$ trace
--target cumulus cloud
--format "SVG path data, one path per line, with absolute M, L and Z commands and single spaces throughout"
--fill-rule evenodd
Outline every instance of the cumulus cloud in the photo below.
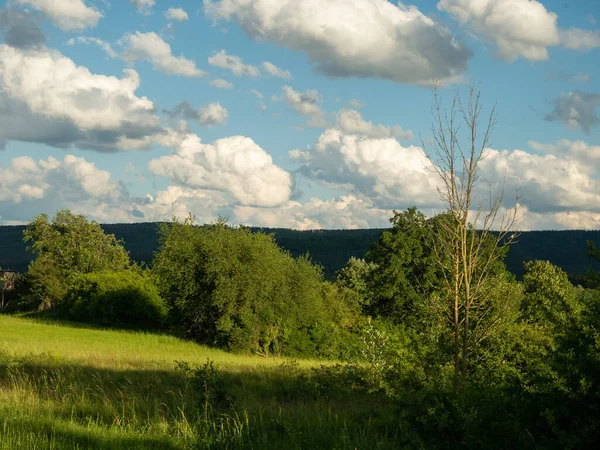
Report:
M 9 7 L 8 9 L 0 10 L 0 33 L 2 33 L 5 43 L 13 47 L 21 49 L 41 47 L 47 41 L 40 27 L 42 15 L 34 12 L 21 10 Z
M 224 49 L 219 52 L 215 52 L 212 56 L 208 58 L 208 61 L 211 66 L 229 70 L 236 76 L 244 76 L 256 77 L 260 75 L 260 70 L 255 66 L 245 64 L 240 57 L 233 55 L 228 55 Z
M 152 12 L 152 8 L 155 4 L 155 0 L 130 0 L 130 3 L 134 5 L 138 12 L 139 13 L 145 15 L 150 15 Z
M 168 10 L 164 12 L 165 17 L 169 20 L 178 21 L 185 21 L 189 20 L 189 17 L 187 13 L 181 8 L 169 8 Z
M 152 136 L 161 131 L 158 117 L 154 114 L 154 104 L 145 97 L 139 97 L 134 94 L 140 83 L 139 75 L 132 69 L 125 69 L 121 78 L 95 74 L 54 50 L 24 51 L 5 45 L 0 45 L 0 136 L 5 140 L 15 140 L 44 143 L 55 147 L 76 147 L 108 151 L 147 148 L 151 145 Z
M 292 78 L 290 71 L 281 69 L 273 64 L 269 62 L 263 62 L 262 66 L 264 70 L 272 76 L 286 80 L 291 80 Z
M 566 128 L 575 129 L 581 129 L 588 135 L 591 127 L 597 125 L 600 121 L 597 110 L 600 106 L 600 94 L 594 93 L 588 93 L 577 90 L 563 95 L 553 101 L 555 107 L 550 113 L 546 115 L 545 120 L 550 121 L 560 120 Z
M 216 20 L 236 21 L 249 37 L 259 41 L 269 41 L 278 45 L 305 53 L 319 72 L 334 77 L 377 77 L 403 83 L 428 84 L 434 79 L 444 82 L 457 81 L 467 70 L 472 52 L 453 37 L 448 29 L 423 14 L 414 6 L 396 5 L 386 0 L 257 0 L 250 2 L 246 0 L 204 0 L 206 14 Z
M 558 45 L 561 41 L 557 25 L 558 16 L 554 13 L 547 10 L 541 2 L 534 0 L 440 0 L 436 8 L 448 13 L 463 25 L 468 25 L 474 33 L 487 39 L 496 46 L 498 56 L 509 61 L 513 61 L 520 57 L 533 61 L 548 60 L 547 47 Z
M 534 141 L 529 141 L 529 145 L 534 149 L 543 153 L 565 159 L 572 160 L 579 164 L 590 167 L 594 167 L 600 163 L 600 146 L 589 145 L 588 143 L 580 140 L 572 141 L 564 139 L 552 144 L 544 144 Z
M 187 120 L 194 120 L 199 124 L 205 126 L 223 125 L 228 119 L 228 110 L 219 103 L 212 103 L 201 106 L 198 110 L 194 109 L 192 105 L 185 101 L 183 101 L 175 106 L 173 110 L 168 113 L 172 117 L 181 117 Z
M 387 127 L 383 125 L 375 125 L 370 121 L 365 121 L 359 111 L 344 108 L 338 113 L 335 128 L 339 129 L 347 134 L 356 134 L 372 138 L 387 138 L 392 137 L 400 139 L 411 140 L 415 137 L 411 130 L 403 130 L 400 126 L 396 125 L 391 127 Z
M 288 85 L 282 87 L 282 97 L 273 96 L 273 101 L 283 101 L 294 111 L 298 114 L 308 117 L 310 119 L 305 125 L 318 128 L 323 128 L 327 126 L 327 121 L 325 113 L 321 110 L 322 98 L 318 91 L 314 90 L 307 90 L 303 93 L 296 91 Z
M 150 62 L 154 69 L 172 75 L 179 75 L 189 77 L 199 77 L 205 75 L 205 72 L 196 67 L 194 61 L 187 59 L 182 56 L 177 57 L 173 56 L 170 45 L 154 32 L 143 33 L 139 31 L 133 34 L 128 34 L 119 40 L 119 44 L 124 48 L 123 58 L 131 64 L 140 60 Z
M 93 7 L 88 6 L 81 0 L 15 0 L 16 4 L 27 5 L 45 14 L 60 28 L 64 31 L 81 31 L 87 28 L 96 26 L 102 15 L 98 10 Z
M 241 223 L 248 225 L 273 228 L 282 227 L 302 230 L 321 229 L 356 229 L 389 227 L 389 218 L 393 215 L 393 211 L 376 208 L 368 199 L 360 198 L 354 195 L 346 195 L 338 198 L 323 200 L 314 197 L 304 203 L 290 201 L 277 208 L 260 208 L 244 206 L 235 207 L 234 214 Z
M 293 179 L 290 174 L 273 163 L 271 156 L 267 153 L 251 139 L 243 136 L 235 136 L 217 140 L 211 144 L 203 144 L 197 135 L 187 134 L 179 144 L 175 146 L 171 155 L 151 160 L 149 164 L 150 171 L 156 175 L 167 177 L 172 185 L 193 189 L 207 189 L 228 193 L 236 204 L 251 206 L 275 206 L 288 201 L 292 193 Z
M 32 158 L 27 156 L 14 158 L 9 166 L 4 169 L 0 168 L 0 215 L 3 219 L 16 220 L 23 219 L 27 220 L 43 211 L 52 212 L 66 205 L 83 208 L 91 204 L 116 203 L 122 197 L 123 191 L 121 185 L 112 181 L 109 172 L 98 169 L 93 163 L 88 162 L 83 158 L 67 155 L 64 159 L 60 160 L 50 157 L 46 160 L 36 161 Z
M 436 185 L 437 179 L 431 170 L 429 162 L 421 149 L 415 146 L 403 147 L 395 138 L 374 138 L 353 134 L 347 134 L 340 130 L 331 128 L 325 131 L 319 138 L 313 149 L 307 150 L 294 150 L 290 152 L 291 158 L 302 165 L 298 172 L 311 179 L 317 180 L 330 187 L 346 189 L 354 193 L 359 193 L 373 201 L 376 206 L 383 209 L 404 208 L 415 204 L 426 208 L 440 205 Z
M 580 28 L 571 28 L 566 30 L 561 30 L 560 35 L 562 46 L 569 49 L 584 51 L 600 47 L 600 32 L 596 31 L 579 29 Z
M 506 192 L 512 192 L 519 187 L 523 199 L 522 203 L 531 211 L 537 213 L 551 213 L 573 211 L 583 211 L 600 212 L 600 181 L 595 178 L 595 167 L 561 156 L 551 154 L 537 155 L 520 150 L 489 150 L 488 156 L 480 164 L 481 185 L 489 183 L 496 187 L 507 176 Z

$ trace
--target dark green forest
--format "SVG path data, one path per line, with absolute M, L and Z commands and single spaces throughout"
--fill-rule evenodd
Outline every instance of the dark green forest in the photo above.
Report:
M 523 262 L 534 260 L 546 260 L 560 268 L 576 279 L 578 275 L 587 273 L 590 269 L 600 270 L 600 263 L 588 257 L 586 242 L 591 241 L 598 247 L 600 243 L 600 230 L 588 231 L 582 230 L 534 231 L 521 232 L 517 242 L 510 247 L 505 263 L 509 271 L 521 280 L 524 272 Z M 308 253 L 314 262 L 322 265 L 325 277 L 331 280 L 337 271 L 341 269 L 351 257 L 363 258 L 371 245 L 377 241 L 383 229 L 301 231 L 277 228 L 251 228 L 252 231 L 273 234 L 278 245 L 296 257 Z M 158 247 L 158 223 L 140 223 L 136 224 L 101 224 L 107 234 L 114 234 L 116 238 L 122 241 L 132 260 L 141 263 L 150 264 Z M 23 239 L 24 226 L 0 226 L 0 267 L 25 273 L 33 255 L 27 252 Z

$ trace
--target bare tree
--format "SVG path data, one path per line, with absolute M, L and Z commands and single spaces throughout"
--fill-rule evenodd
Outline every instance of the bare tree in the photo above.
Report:
M 440 177 L 441 185 L 438 189 L 441 199 L 447 208 L 448 220 L 441 221 L 442 232 L 438 234 L 435 245 L 436 260 L 443 272 L 446 290 L 441 309 L 452 329 L 453 337 L 453 357 L 456 385 L 464 384 L 468 378 L 470 352 L 500 326 L 511 309 L 511 299 L 507 298 L 503 302 L 492 301 L 489 288 L 494 263 L 500 260 L 504 248 L 514 242 L 517 235 L 511 231 L 520 217 L 518 189 L 513 209 L 502 209 L 506 176 L 497 192 L 493 193 L 490 186 L 489 197 L 484 201 L 476 194 L 481 194 L 481 190 L 476 190 L 479 181 L 478 168 L 487 155 L 491 134 L 496 124 L 496 108 L 492 109 L 484 125 L 480 129 L 480 118 L 482 113 L 481 92 L 479 88 L 471 87 L 466 108 L 457 90 L 449 109 L 443 109 L 436 85 L 434 85 L 432 114 L 434 119 L 432 127 L 433 141 L 429 147 L 422 143 L 433 170 Z M 459 135 L 461 124 L 466 126 L 465 132 Z

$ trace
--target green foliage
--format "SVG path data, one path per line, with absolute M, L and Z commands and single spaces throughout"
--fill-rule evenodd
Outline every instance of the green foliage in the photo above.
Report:
M 522 313 L 525 320 L 535 323 L 552 327 L 556 330 L 560 327 L 566 326 L 570 319 L 579 313 L 580 309 L 577 297 L 577 291 L 570 282 L 566 273 L 559 268 L 546 261 L 530 261 L 525 264 L 525 273 L 523 283 L 525 294 L 522 305 Z
M 243 228 L 229 227 L 222 221 L 209 226 L 195 227 L 189 218 L 182 222 L 176 220 L 161 227 L 161 247 L 155 258 L 153 269 L 158 277 L 161 292 L 173 308 L 179 320 L 196 340 L 232 350 L 256 352 L 262 354 L 328 354 L 332 351 L 330 333 L 338 325 L 331 320 L 337 315 L 348 316 L 348 307 L 332 299 L 331 291 L 325 291 L 321 269 L 305 257 L 295 259 L 278 247 L 272 237 Z M 324 291 L 329 293 L 327 301 L 336 307 L 327 309 L 325 304 Z
M 336 277 L 336 283 L 356 293 L 361 304 L 366 306 L 371 304 L 371 298 L 370 287 L 368 281 L 373 275 L 375 271 L 379 269 L 377 265 L 372 262 L 368 262 L 364 259 L 351 257 L 346 264 L 343 269 L 337 272 Z
M 78 275 L 102 271 L 114 271 L 125 270 L 129 265 L 129 257 L 122 245 L 113 235 L 106 235 L 98 223 L 94 221 L 90 222 L 82 215 L 74 215 L 68 210 L 60 210 L 50 222 L 47 215 L 43 214 L 35 218 L 24 231 L 24 241 L 29 244 L 28 250 L 34 254 L 35 258 L 29 265 L 29 280 L 34 294 L 38 299 L 42 309 L 53 308 L 65 294 L 73 278 Z
M 367 311 L 372 314 L 390 318 L 399 323 L 417 320 L 423 305 L 423 299 L 438 287 L 441 282 L 439 271 L 434 263 L 432 222 L 414 207 L 401 212 L 395 211 L 392 219 L 393 229 L 382 233 L 378 242 L 374 244 L 367 254 L 367 260 L 376 265 L 377 269 L 369 272 L 368 284 L 371 298 Z
M 115 326 L 129 326 L 148 328 L 156 328 L 165 323 L 168 315 L 168 309 L 166 304 L 159 294 L 158 289 L 149 275 L 141 271 L 130 270 L 118 272 L 99 272 L 82 275 L 72 278 L 71 285 L 59 306 L 58 311 L 63 317 L 73 320 L 91 323 Z

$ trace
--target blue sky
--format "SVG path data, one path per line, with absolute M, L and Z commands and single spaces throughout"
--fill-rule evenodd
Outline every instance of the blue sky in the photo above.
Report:
M 515 0 L 446 0 L 399 3 L 382 0 L 225 0 L 203 1 L 122 0 L 9 0 L 0 5 L 0 144 L 0 224 L 21 223 L 64 207 L 102 222 L 158 221 L 192 212 L 201 224 L 227 214 L 233 223 L 298 228 L 361 228 L 385 226 L 393 211 L 415 205 L 429 214 L 444 210 L 435 189 L 439 181 L 427 170 L 420 135 L 427 144 L 431 137 L 432 81 L 439 81 L 442 100 L 448 104 L 455 89 L 465 96 L 473 82 L 481 87 L 486 112 L 496 103 L 498 120 L 480 175 L 482 186 L 498 186 L 506 170 L 506 191 L 520 187 L 523 197 L 519 205 L 527 214 L 516 227 L 524 229 L 600 228 L 600 183 L 597 170 L 600 155 L 600 4 L 597 0 L 557 1 Z

